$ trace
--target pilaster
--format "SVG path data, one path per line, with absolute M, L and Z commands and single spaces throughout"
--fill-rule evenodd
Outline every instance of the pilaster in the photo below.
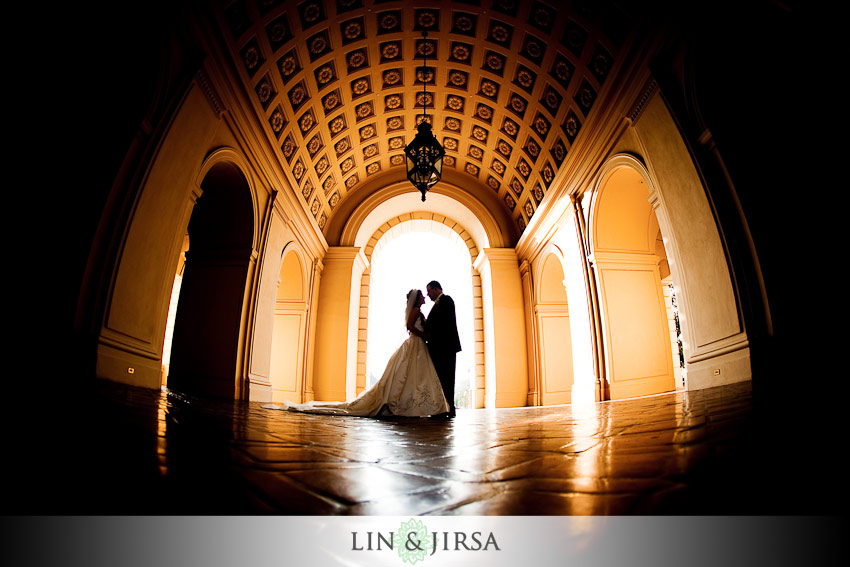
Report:
M 313 380 L 313 393 L 316 400 L 339 401 L 350 399 L 356 396 L 355 385 L 357 354 L 357 335 L 359 311 L 361 278 L 368 262 L 360 247 L 329 247 L 323 261 L 322 282 L 317 306 L 316 339 Z
M 486 407 L 521 407 L 527 405 L 528 387 L 528 373 L 525 310 L 523 304 L 523 291 L 517 255 L 513 248 L 486 248 L 479 254 L 474 264 L 475 270 L 481 275 L 482 281 L 485 345 Z

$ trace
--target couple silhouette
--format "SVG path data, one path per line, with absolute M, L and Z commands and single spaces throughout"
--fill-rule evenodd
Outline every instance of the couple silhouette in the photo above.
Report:
M 412 289 L 406 294 L 405 324 L 410 335 L 392 355 L 380 379 L 352 400 L 344 402 L 324 402 L 314 401 L 303 404 L 284 402 L 287 410 L 322 414 L 373 417 L 397 416 L 418 417 L 427 416 L 438 419 L 449 419 L 455 416 L 456 410 L 454 401 L 456 357 L 461 348 L 457 327 L 455 305 L 451 297 L 444 294 L 440 282 L 432 281 L 426 285 L 426 293 L 433 304 L 427 319 L 421 311 L 425 299 L 420 289 Z

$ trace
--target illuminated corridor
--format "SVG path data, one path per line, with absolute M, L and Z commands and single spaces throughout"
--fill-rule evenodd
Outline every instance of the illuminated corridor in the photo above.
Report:
M 840 507 L 825 476 L 840 447 L 841 334 L 826 331 L 820 275 L 830 273 L 839 239 L 819 234 L 831 205 L 803 192 L 825 186 L 791 169 L 840 170 L 806 163 L 785 117 L 800 107 L 799 89 L 788 89 L 788 68 L 805 73 L 817 54 L 797 63 L 798 14 L 785 2 L 740 3 L 511 0 L 179 0 L 122 4 L 111 12 L 67 6 L 49 41 L 23 43 L 33 86 L 55 78 L 36 109 L 22 113 L 37 141 L 21 144 L 32 163 L 20 163 L 30 204 L 12 211 L 26 223 L 11 247 L 27 253 L 13 282 L 33 297 L 11 295 L 15 362 L 5 399 L 13 478 L 7 513 L 563 515 L 811 513 Z M 318 417 L 268 409 L 272 404 L 351 400 L 369 386 L 406 335 L 402 320 L 407 292 L 433 279 L 457 300 L 462 337 L 455 380 L 459 414 L 455 422 Z M 405 156 L 425 110 L 444 152 L 442 176 L 423 199 L 407 176 Z M 61 122 L 41 124 L 57 108 Z M 46 52 L 29 57 L 32 43 Z M 42 208 L 61 218 L 43 220 Z

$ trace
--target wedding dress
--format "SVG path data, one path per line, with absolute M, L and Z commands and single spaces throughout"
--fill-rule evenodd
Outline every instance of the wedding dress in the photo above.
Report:
M 390 358 L 382 377 L 372 386 L 364 391 L 354 399 L 346 402 L 323 402 L 315 401 L 302 404 L 298 404 L 288 401 L 284 402 L 286 409 L 294 411 L 335 415 L 362 416 L 423 416 L 434 415 L 449 411 L 449 407 L 424 339 L 412 333 Z M 420 313 L 415 323 L 416 329 L 424 332 L 424 316 Z

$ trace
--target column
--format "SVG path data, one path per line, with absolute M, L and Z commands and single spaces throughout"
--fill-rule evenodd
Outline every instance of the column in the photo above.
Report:
M 254 303 L 254 315 L 252 339 L 250 344 L 247 383 L 249 401 L 272 401 L 272 392 L 270 366 L 274 326 L 276 296 L 279 283 L 280 260 L 286 237 L 285 232 L 287 223 L 275 205 L 276 191 L 269 201 L 266 215 L 267 224 L 264 230 L 265 236 L 265 243 L 260 263 L 256 297 Z
M 540 356 L 537 346 L 537 331 L 535 327 L 535 302 L 531 264 L 524 259 L 520 266 L 521 279 L 522 283 L 524 300 L 525 318 L 527 332 L 526 336 L 528 371 L 528 385 L 527 406 L 537 406 L 541 405 L 540 381 L 537 362 Z
M 314 381 L 313 372 L 316 347 L 317 313 L 317 300 L 319 296 L 322 272 L 324 268 L 324 263 L 316 258 L 313 262 L 309 285 L 308 306 L 308 317 L 307 352 L 306 352 L 304 373 L 305 379 L 303 398 L 304 402 L 315 400 L 315 394 L 313 385 Z
M 361 278 L 368 262 L 359 247 L 330 247 L 323 260 L 322 279 L 317 307 L 316 340 L 313 380 L 313 392 L 316 400 L 327 401 L 342 401 L 355 397 L 356 366 L 357 360 L 357 341 Z
M 523 305 L 523 293 L 517 256 L 514 248 L 491 248 L 482 250 L 474 264 L 475 270 L 481 275 L 484 317 L 485 353 L 485 407 L 521 407 L 527 404 L 528 386 L 527 353 L 525 311 Z

